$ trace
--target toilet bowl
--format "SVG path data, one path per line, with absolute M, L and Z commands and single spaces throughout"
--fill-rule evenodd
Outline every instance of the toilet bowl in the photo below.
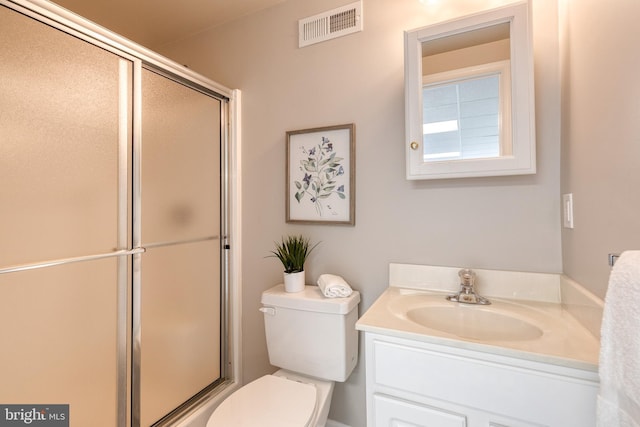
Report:
M 334 382 L 316 379 L 281 370 L 273 374 L 263 376 L 241 388 L 221 403 L 208 420 L 207 427 L 324 427 L 327 419 Z
M 325 427 L 335 381 L 345 382 L 357 364 L 358 350 L 358 336 L 355 327 L 360 296 L 357 291 L 345 298 L 325 298 L 317 286 L 306 286 L 303 291 L 294 293 L 286 292 L 282 284 L 263 292 L 261 301 L 265 322 L 266 340 L 270 363 L 281 369 L 273 374 L 264 376 L 242 387 L 225 399 L 210 417 L 206 427 Z

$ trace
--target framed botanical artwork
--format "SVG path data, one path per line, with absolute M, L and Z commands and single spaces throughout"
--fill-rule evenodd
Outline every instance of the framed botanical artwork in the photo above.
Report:
M 355 124 L 341 125 L 294 131 L 287 131 L 286 136 L 286 153 L 287 159 L 286 182 L 286 222 L 291 223 L 320 224 L 342 224 L 355 225 Z

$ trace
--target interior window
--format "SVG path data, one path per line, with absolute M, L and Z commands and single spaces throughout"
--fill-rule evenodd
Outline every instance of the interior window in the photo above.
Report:
M 508 141 L 504 134 L 509 130 L 501 125 L 506 121 L 500 117 L 504 112 L 505 99 L 509 97 L 509 84 L 504 82 L 508 79 L 508 67 L 502 67 L 498 62 L 470 69 L 458 70 L 426 76 L 423 81 L 423 156 L 425 162 L 434 161 L 498 157 L 502 155 L 508 155 L 508 150 L 500 141 Z

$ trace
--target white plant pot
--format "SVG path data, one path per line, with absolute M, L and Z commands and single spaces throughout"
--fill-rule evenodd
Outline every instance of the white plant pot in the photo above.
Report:
M 285 291 L 294 293 L 295 292 L 302 292 L 305 288 L 305 271 L 293 273 L 284 273 L 284 283 Z

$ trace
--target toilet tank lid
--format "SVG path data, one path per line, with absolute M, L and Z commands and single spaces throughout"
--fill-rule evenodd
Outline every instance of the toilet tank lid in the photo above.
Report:
M 360 296 L 359 292 L 355 291 L 348 297 L 340 298 L 329 298 L 325 297 L 317 286 L 311 286 L 307 285 L 303 291 L 293 293 L 285 292 L 283 283 L 276 286 L 263 292 L 261 302 L 265 305 L 277 307 L 334 314 L 346 314 L 350 312 L 357 306 L 360 301 Z

